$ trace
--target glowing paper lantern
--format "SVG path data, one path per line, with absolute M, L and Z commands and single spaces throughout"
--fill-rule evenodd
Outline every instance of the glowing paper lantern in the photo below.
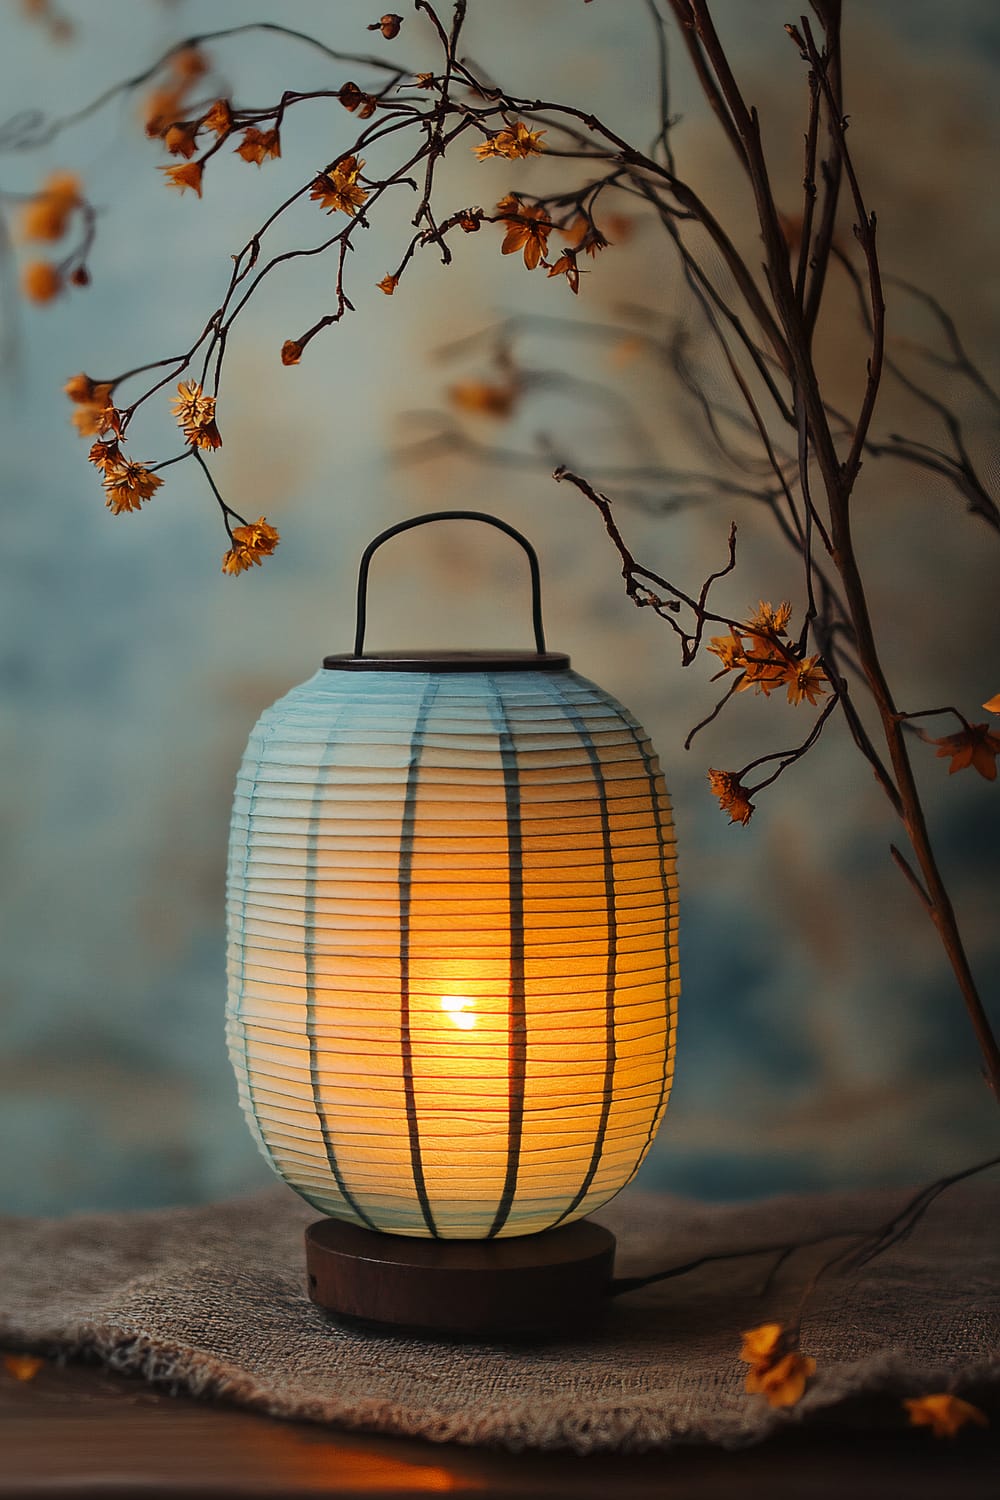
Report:
M 649 738 L 627 710 L 543 645 L 536 556 L 522 536 L 492 517 L 457 511 L 418 518 L 377 537 L 362 559 L 356 652 L 326 658 L 323 668 L 265 712 L 252 733 L 238 776 L 229 857 L 229 1044 L 244 1107 L 257 1142 L 274 1169 L 319 1211 L 369 1232 L 381 1255 L 389 1236 L 498 1241 L 558 1229 L 601 1206 L 632 1178 L 647 1152 L 667 1104 L 673 1065 L 677 973 L 675 864 L 668 797 Z M 365 602 L 370 555 L 387 537 L 425 521 L 453 516 L 487 521 L 514 536 L 530 555 L 536 652 L 363 654 Z

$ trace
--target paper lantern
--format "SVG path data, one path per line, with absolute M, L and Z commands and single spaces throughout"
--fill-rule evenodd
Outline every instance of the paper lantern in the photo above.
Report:
M 543 644 L 537 559 L 525 538 L 501 521 L 471 511 L 420 516 L 377 537 L 361 560 L 355 652 L 326 658 L 320 671 L 265 711 L 251 735 L 237 780 L 228 870 L 229 1048 L 250 1127 L 273 1169 L 332 1222 L 324 1228 L 331 1246 L 371 1241 L 383 1257 L 392 1239 L 401 1264 L 415 1265 L 413 1239 L 493 1243 L 530 1235 L 534 1247 L 603 1204 L 633 1177 L 649 1148 L 667 1103 L 673 1067 L 677 978 L 675 859 L 668 794 L 647 735 L 629 712 Z M 485 520 L 521 542 L 531 563 L 536 652 L 364 652 L 365 605 L 370 557 L 386 538 L 433 519 Z

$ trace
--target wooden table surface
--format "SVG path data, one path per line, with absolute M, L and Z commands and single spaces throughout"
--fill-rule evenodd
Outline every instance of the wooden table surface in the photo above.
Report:
M 504 1500 L 680 1500 L 845 1500 L 996 1500 L 1000 1492 L 1000 1434 L 968 1429 L 952 1442 L 936 1440 L 926 1431 L 886 1431 L 873 1427 L 873 1411 L 857 1411 L 853 1425 L 824 1424 L 807 1432 L 792 1431 L 757 1447 L 733 1455 L 706 1448 L 679 1448 L 666 1453 L 622 1458 L 549 1454 L 516 1454 L 399 1439 L 362 1437 L 308 1424 L 280 1422 L 224 1406 L 161 1393 L 140 1382 L 92 1366 L 46 1363 L 31 1382 L 17 1382 L 0 1368 L 0 1497 L 133 1497 L 273 1497 L 277 1500 L 332 1496 L 347 1500 L 392 1500 L 436 1494 Z

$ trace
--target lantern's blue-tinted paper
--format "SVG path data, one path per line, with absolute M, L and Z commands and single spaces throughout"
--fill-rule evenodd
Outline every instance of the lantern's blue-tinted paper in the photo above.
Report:
M 394 1234 L 472 1238 L 526 1234 L 571 1221 L 601 1206 L 635 1174 L 666 1108 L 673 1068 L 677 966 L 675 858 L 669 801 L 655 755 L 641 725 L 603 690 L 570 671 L 436 672 L 322 670 L 263 714 L 250 739 L 238 777 L 229 860 L 228 1038 L 244 1108 L 262 1150 L 278 1173 L 322 1212 Z

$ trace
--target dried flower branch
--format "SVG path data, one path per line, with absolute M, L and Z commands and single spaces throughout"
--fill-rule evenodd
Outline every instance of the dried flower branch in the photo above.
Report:
M 683 475 L 653 462 L 588 474 L 548 446 L 543 457 L 598 513 L 619 560 L 628 597 L 666 622 L 686 667 L 712 656 L 728 680 L 726 693 L 688 738 L 732 708 L 748 689 L 814 718 L 799 746 L 759 757 L 739 770 L 711 770 L 712 788 L 732 822 L 749 822 L 755 797 L 807 754 L 836 713 L 868 764 L 910 843 L 909 857 L 890 847 L 940 937 L 978 1039 L 990 1085 L 1000 1096 L 1000 1051 L 983 1007 L 931 843 L 909 755 L 920 738 L 911 721 L 932 711 L 900 712 L 883 668 L 855 537 L 852 503 L 862 463 L 880 456 L 920 467 L 948 482 L 975 519 L 1000 530 L 1000 509 L 974 462 L 960 419 L 923 374 L 927 367 L 960 377 L 998 410 L 1000 400 L 968 356 L 953 322 L 933 295 L 882 274 L 876 222 L 850 148 L 842 80 L 840 0 L 820 0 L 786 31 L 803 72 L 803 189 L 798 213 L 777 202 L 759 120 L 715 26 L 708 0 L 645 0 L 655 48 L 659 111 L 648 149 L 624 138 L 586 107 L 509 92 L 466 59 L 461 43 L 469 0 L 454 0 L 447 20 L 430 0 L 415 0 L 404 43 L 422 49 L 420 72 L 399 60 L 400 14 L 358 22 L 390 50 L 383 56 L 344 52 L 279 23 L 254 23 L 192 35 L 82 108 L 52 120 L 30 111 L 0 129 L 0 150 L 21 151 L 51 142 L 123 94 L 143 99 L 146 129 L 171 159 L 160 167 L 168 186 L 195 192 L 207 212 L 216 172 L 266 166 L 281 155 L 284 121 L 303 102 L 326 101 L 347 135 L 330 161 L 311 164 L 235 253 L 223 298 L 179 352 L 103 378 L 75 377 L 68 394 L 112 510 L 131 511 L 150 498 L 163 468 L 193 455 L 221 512 L 229 543 L 223 570 L 240 574 L 273 554 L 278 535 L 264 518 L 250 522 L 229 508 L 211 474 L 230 333 L 259 293 L 308 256 L 332 261 L 332 301 L 305 331 L 290 330 L 275 358 L 297 366 L 314 338 L 354 310 L 347 274 L 352 252 L 387 198 L 412 193 L 415 206 L 398 262 L 378 280 L 368 266 L 363 276 L 392 297 L 420 251 L 432 249 L 447 266 L 462 238 L 491 223 L 502 233 L 496 249 L 578 295 L 585 267 L 626 241 L 636 211 L 665 235 L 729 390 L 707 381 L 680 330 L 638 309 L 624 328 L 590 327 L 585 336 L 629 338 L 692 398 L 707 458 L 704 470 Z M 631 503 L 658 514 L 731 496 L 751 499 L 800 561 L 802 603 L 793 637 L 784 605 L 737 620 L 715 611 L 715 585 L 737 568 L 735 526 L 719 569 L 698 585 L 681 584 L 633 555 L 614 507 Z M 669 17 L 753 201 L 763 265 L 740 254 L 734 230 L 686 177 L 672 147 Z M 329 87 L 285 92 L 271 105 L 244 107 L 214 79 L 212 52 L 253 30 L 314 51 L 330 65 Z M 851 411 L 836 407 L 813 351 L 817 327 L 832 276 L 849 278 L 868 345 Z M 41 239 L 78 221 L 82 241 L 62 262 L 30 261 L 23 271 L 26 294 L 41 302 L 87 280 L 95 217 L 79 190 L 61 198 L 51 179 L 35 196 L 29 217 Z M 183 450 L 159 463 L 136 464 L 125 448 L 142 407 L 176 385 Z M 450 393 L 456 412 L 505 419 L 545 377 L 518 372 L 510 358 L 497 380 L 458 383 Z M 941 442 L 876 431 L 879 394 L 885 380 L 893 380 L 943 429 Z M 971 767 L 992 780 L 1000 736 L 959 716 L 961 728 L 935 742 L 953 771 Z M 454 145 L 480 159 L 493 207 L 445 202 L 437 168 Z M 894 340 L 887 318 L 887 298 L 917 299 L 931 316 L 943 349 Z M 451 448 L 521 466 L 539 460 L 470 438 L 457 420 L 440 423 L 422 453 Z M 274 227 L 303 201 L 326 211 L 312 243 L 272 251 Z M 553 191 L 533 192 L 530 157 L 563 163 L 564 177 Z M 854 695 L 867 696 L 879 730 L 870 731 Z M 853 248 L 845 246 L 844 213 L 852 218 Z

